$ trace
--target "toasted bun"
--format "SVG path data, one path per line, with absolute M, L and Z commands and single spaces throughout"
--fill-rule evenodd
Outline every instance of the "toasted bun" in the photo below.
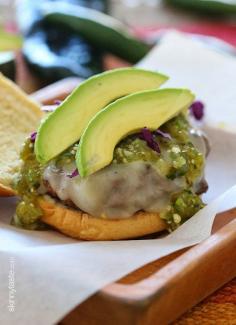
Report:
M 44 197 L 39 199 L 40 206 L 44 213 L 41 220 L 47 224 L 55 228 L 61 232 L 71 237 L 86 240 L 117 240 L 134 238 L 161 231 L 167 228 L 164 221 L 160 218 L 159 214 L 143 212 L 139 212 L 130 218 L 120 219 L 105 219 L 92 217 L 92 216 L 77 210 L 66 207 L 50 198 Z
M 36 129 L 39 122 L 43 115 L 39 105 L 31 99 L 12 82 L 6 78 L 0 73 L 0 196 L 10 196 L 15 194 L 11 188 L 13 179 L 18 172 L 20 167 L 19 155 L 22 145 L 29 134 Z
M 4 197 L 15 196 L 16 194 L 14 190 L 9 187 L 3 186 L 5 185 L 0 184 L 0 197 Z

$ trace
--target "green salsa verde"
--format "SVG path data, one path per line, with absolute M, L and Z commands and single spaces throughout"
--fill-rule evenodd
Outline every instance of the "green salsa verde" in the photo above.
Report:
M 190 126 L 183 114 L 180 115 L 166 123 L 161 129 L 170 134 L 171 139 L 162 137 L 158 135 L 154 136 L 160 147 L 160 154 L 158 154 L 150 148 L 147 145 L 145 141 L 140 139 L 136 136 L 131 136 L 120 142 L 118 146 L 115 149 L 113 163 L 127 163 L 140 160 L 150 162 L 152 162 L 158 170 L 160 174 L 170 179 L 174 179 L 180 176 L 184 176 L 189 187 L 192 186 L 194 182 L 202 173 L 204 166 L 205 157 L 194 146 L 191 142 L 190 135 Z
M 154 136 L 160 147 L 160 154 L 148 147 L 147 143 L 136 135 L 132 135 L 121 141 L 115 148 L 112 164 L 122 164 L 137 161 L 143 161 L 150 162 L 162 176 L 172 180 L 179 177 L 184 178 L 186 185 L 186 189 L 178 193 L 173 193 L 170 204 L 161 216 L 167 223 L 169 230 L 174 230 L 181 224 L 192 216 L 204 206 L 199 196 L 194 193 L 193 186 L 196 180 L 200 178 L 203 172 L 205 161 L 205 156 L 191 143 L 190 130 L 191 128 L 185 116 L 181 114 L 161 126 L 161 130 L 170 134 L 171 138 L 165 138 L 158 135 Z M 43 172 L 46 166 L 40 165 L 35 158 L 34 149 L 34 144 L 28 139 L 27 139 L 21 153 L 21 158 L 23 162 L 21 172 L 15 182 L 15 188 L 22 199 L 18 205 L 16 211 L 13 221 L 15 225 L 29 229 L 43 229 L 44 225 L 40 220 L 42 213 L 37 203 L 37 199 L 42 181 Z M 55 163 L 57 167 L 64 166 L 75 160 L 76 147 L 77 143 L 56 158 Z
M 43 167 L 37 161 L 35 157 L 34 150 L 34 146 L 29 137 L 25 142 L 21 152 L 20 157 L 23 162 L 21 169 L 21 171 L 15 181 L 15 188 L 21 199 L 17 206 L 15 214 L 11 223 L 17 226 L 32 230 L 39 229 L 43 229 L 47 226 L 39 220 L 42 215 L 42 212 L 37 203 L 38 192 L 42 179 Z

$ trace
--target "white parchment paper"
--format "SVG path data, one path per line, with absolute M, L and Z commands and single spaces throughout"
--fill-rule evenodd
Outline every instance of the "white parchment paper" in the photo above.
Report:
M 234 168 L 236 160 L 236 135 L 232 132 L 236 123 L 236 94 L 235 90 L 236 80 L 236 60 L 210 51 L 184 36 L 176 33 L 170 33 L 163 41 L 158 49 L 154 49 L 148 58 L 142 62 L 142 66 L 161 71 L 171 76 L 168 86 L 178 86 L 191 88 L 207 105 L 207 111 L 206 122 L 204 127 L 212 143 L 212 148 L 207 167 L 207 176 L 210 186 L 209 192 L 205 198 L 210 204 L 173 233 L 162 239 L 121 241 L 117 242 L 78 242 L 54 232 L 33 232 L 17 229 L 9 225 L 9 219 L 14 211 L 14 199 L 0 199 L 0 324 L 41 324 L 45 325 L 55 323 L 77 305 L 106 285 L 118 279 L 137 268 L 145 264 L 179 249 L 193 245 L 207 238 L 210 234 L 215 215 L 218 211 L 234 207 L 236 202 L 236 187 L 228 188 L 236 182 L 236 173 Z M 9 312 L 9 299 L 13 299 L 15 311 Z M 222 194 L 226 189 L 230 190 Z

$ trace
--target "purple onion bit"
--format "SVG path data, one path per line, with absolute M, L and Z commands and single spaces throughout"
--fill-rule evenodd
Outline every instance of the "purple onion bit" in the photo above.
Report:
M 53 105 L 44 105 L 42 108 L 43 111 L 46 112 L 52 112 L 56 110 L 57 108 L 62 102 L 61 100 L 54 100 Z
M 146 127 L 145 127 L 141 130 L 140 139 L 141 139 L 145 141 L 146 141 L 147 145 L 153 150 L 158 153 L 162 152 L 161 151 L 159 145 L 155 140 L 152 132 Z
M 72 173 L 67 175 L 67 177 L 72 178 L 77 177 L 75 176 L 79 176 L 79 172 L 77 168 L 72 172 Z
M 197 120 L 202 120 L 202 119 L 204 116 L 204 104 L 200 101 L 196 101 L 190 106 L 189 111 L 190 109 L 190 114 Z
M 158 129 L 154 132 L 157 136 L 158 135 L 166 139 L 171 140 L 172 138 L 170 134 L 162 131 L 159 129 Z
M 56 101 L 55 99 L 53 103 L 56 105 L 60 105 L 62 102 L 62 101 L 57 99 Z
M 30 140 L 33 144 L 35 142 L 37 134 L 37 132 L 33 132 L 33 134 L 32 132 L 30 136 Z

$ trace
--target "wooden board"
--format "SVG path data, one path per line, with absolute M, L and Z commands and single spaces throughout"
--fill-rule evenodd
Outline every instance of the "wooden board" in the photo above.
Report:
M 168 324 L 178 318 L 179 316 L 236 276 L 236 209 L 217 215 L 214 225 L 214 232 L 207 240 L 189 249 L 185 249 L 160 259 L 143 267 L 128 275 L 119 281 L 108 286 L 81 304 L 60 322 L 61 325 L 90 324 L 120 324 L 124 325 L 137 324 L 143 324 L 147 325 L 156 324 Z
M 193 247 L 177 252 L 153 262 L 143 267 L 128 275 L 119 281 L 108 286 L 90 298 L 80 305 L 63 319 L 60 323 L 61 325 L 94 324 L 120 324 L 124 325 L 129 324 L 167 324 L 173 321 L 186 311 L 236 276 L 236 208 L 218 215 L 217 216 L 214 223 L 212 235 L 205 241 Z M 62 98 L 72 90 L 78 81 L 74 79 L 68 80 L 51 86 L 44 91 L 42 90 L 33 96 L 44 104 L 51 104 L 55 99 Z

